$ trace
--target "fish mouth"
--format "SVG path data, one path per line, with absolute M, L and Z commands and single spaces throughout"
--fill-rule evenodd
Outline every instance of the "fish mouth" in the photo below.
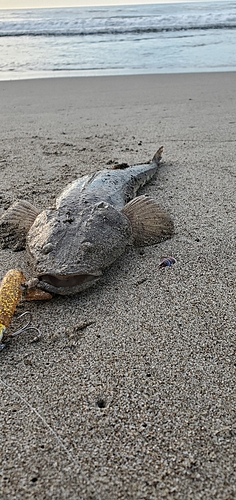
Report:
M 71 288 L 79 285 L 83 285 L 88 282 L 96 280 L 101 275 L 95 274 L 84 274 L 62 275 L 44 274 L 39 276 L 38 277 L 39 281 L 46 283 L 54 287 L 55 288 Z

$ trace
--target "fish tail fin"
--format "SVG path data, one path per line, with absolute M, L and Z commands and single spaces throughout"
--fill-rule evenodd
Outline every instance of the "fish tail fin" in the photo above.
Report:
M 157 151 L 153 157 L 152 161 L 158 165 L 162 157 L 162 155 L 164 148 L 162 145 Z

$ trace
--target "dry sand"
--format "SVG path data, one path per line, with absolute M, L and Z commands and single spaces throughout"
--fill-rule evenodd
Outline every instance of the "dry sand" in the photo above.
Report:
M 51 204 L 64 185 L 78 176 L 103 168 L 111 161 L 134 163 L 149 160 L 162 143 L 166 149 L 158 176 L 143 191 L 150 194 L 171 213 L 175 223 L 175 235 L 171 240 L 142 250 L 130 248 L 104 276 L 99 286 L 73 297 L 56 297 L 49 303 L 22 303 L 17 309 L 10 332 L 18 328 L 17 315 L 27 310 L 32 311 L 34 324 L 42 330 L 44 337 L 37 343 L 29 343 L 33 335 L 29 333 L 13 339 L 1 353 L 1 499 L 77 499 L 81 500 L 152 499 L 209 499 L 232 500 L 236 497 L 235 456 L 235 211 L 235 123 L 236 73 L 56 79 L 0 83 L 1 122 L 0 183 L 1 211 L 16 199 L 24 198 L 43 208 Z M 6 249 L 0 251 L 1 278 L 9 268 L 18 267 L 30 276 L 25 251 L 15 252 Z M 178 260 L 176 265 L 164 271 L 157 270 L 162 255 L 172 255 Z M 87 322 L 93 322 L 83 330 L 79 327 Z

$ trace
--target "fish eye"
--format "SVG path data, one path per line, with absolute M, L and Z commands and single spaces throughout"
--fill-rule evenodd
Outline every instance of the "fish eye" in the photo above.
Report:
M 52 243 L 48 243 L 44 245 L 42 249 L 42 253 L 46 255 L 46 254 L 50 253 L 53 249 L 53 247 Z
M 108 208 L 108 204 L 106 202 L 102 201 L 96 204 L 97 209 L 98 208 L 103 208 L 107 209 Z

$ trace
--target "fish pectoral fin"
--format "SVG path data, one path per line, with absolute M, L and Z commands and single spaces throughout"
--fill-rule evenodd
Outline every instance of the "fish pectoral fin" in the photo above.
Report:
M 2 216 L 0 220 L 0 236 L 1 246 L 4 248 L 11 248 L 14 250 L 21 250 L 25 245 L 25 239 L 28 232 L 30 228 L 39 214 L 40 213 L 37 208 L 30 203 L 24 200 L 20 200 L 9 207 L 6 211 Z
M 143 195 L 133 199 L 123 207 L 121 211 L 130 221 L 132 228 L 133 243 L 140 246 L 149 245 L 153 245 L 171 237 L 173 233 L 174 229 L 173 223 L 169 215 L 150 197 Z
M 27 233 L 36 218 L 40 214 L 39 210 L 30 203 L 25 200 L 21 200 L 16 202 L 8 208 L 1 218 L 1 222 L 6 222 L 14 226 L 19 229 L 24 229 Z

